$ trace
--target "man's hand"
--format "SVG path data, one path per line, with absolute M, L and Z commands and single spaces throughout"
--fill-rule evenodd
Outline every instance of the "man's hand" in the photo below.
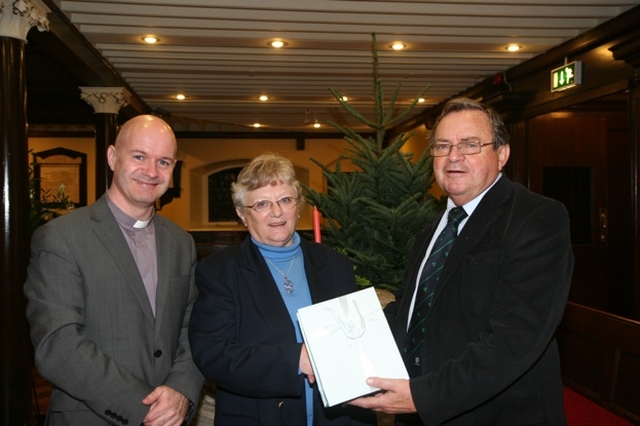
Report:
M 349 404 L 360 407 L 380 412 L 391 414 L 399 414 L 414 413 L 417 411 L 412 398 L 408 380 L 402 379 L 386 379 L 375 377 L 367 378 L 367 384 L 373 387 L 380 388 L 382 391 L 371 396 L 367 396 L 355 399 L 349 402 Z
M 313 384 L 315 381 L 315 376 L 311 364 L 305 344 L 303 343 L 300 356 L 299 367 L 302 373 L 305 374 L 310 384 Z
M 189 404 L 189 400 L 179 392 L 167 386 L 159 386 L 142 400 L 142 404 L 150 406 L 149 411 L 143 421 L 143 425 L 148 426 L 182 426 L 186 416 Z

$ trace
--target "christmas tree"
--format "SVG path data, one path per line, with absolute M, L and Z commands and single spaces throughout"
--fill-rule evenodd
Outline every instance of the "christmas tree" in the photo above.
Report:
M 378 61 L 375 33 L 372 37 L 375 119 L 366 118 L 344 100 L 338 90 L 330 88 L 331 93 L 348 113 L 372 129 L 371 136 L 363 137 L 347 126 L 332 125 L 342 132 L 350 146 L 341 156 L 334 171 L 312 158 L 313 162 L 321 167 L 328 183 L 328 191 L 320 193 L 305 186 L 307 201 L 317 208 L 326 220 L 322 224 L 323 242 L 339 250 L 351 258 L 360 284 L 395 291 L 399 288 L 407 263 L 408 255 L 416 235 L 426 223 L 443 205 L 443 199 L 436 199 L 429 191 L 434 182 L 431 158 L 427 149 L 415 162 L 412 153 L 405 153 L 400 150 L 412 135 L 401 133 L 389 141 L 386 134 L 388 130 L 405 119 L 428 88 L 424 89 L 402 113 L 395 115 L 396 103 L 401 86 L 397 85 L 385 109 L 384 96 L 378 73 Z M 355 172 L 343 172 L 340 164 L 347 160 L 357 167 Z

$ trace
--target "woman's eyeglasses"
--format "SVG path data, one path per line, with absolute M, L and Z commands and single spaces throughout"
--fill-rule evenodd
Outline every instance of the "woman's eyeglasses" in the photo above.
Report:
M 256 201 L 253 205 L 245 205 L 244 208 L 251 208 L 255 211 L 259 213 L 264 213 L 271 210 L 276 203 L 282 210 L 286 211 L 290 210 L 294 208 L 298 202 L 298 199 L 294 197 L 284 197 L 276 201 L 264 200 L 260 200 Z

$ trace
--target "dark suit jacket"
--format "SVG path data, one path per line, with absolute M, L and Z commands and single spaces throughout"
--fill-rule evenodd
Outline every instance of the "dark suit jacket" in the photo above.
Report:
M 154 318 L 144 286 L 133 257 L 104 196 L 91 206 L 79 209 L 52 221 L 37 230 L 32 240 L 31 257 L 25 289 L 28 300 L 27 316 L 31 324 L 31 336 L 35 349 L 35 360 L 39 372 L 56 386 L 51 398 L 47 422 L 51 425 L 140 425 L 149 408 L 140 402 L 156 387 L 164 384 L 179 391 L 191 401 L 197 404 L 203 379 L 191 358 L 187 333 L 188 321 L 196 292 L 193 277 L 196 255 L 192 237 L 168 220 L 158 215 L 154 215 L 158 262 L 158 276 L 156 314 Z
M 483 198 L 460 233 L 442 271 L 432 307 L 426 323 L 426 336 L 423 354 L 422 376 L 410 379 L 411 392 L 423 425 L 565 425 L 559 359 L 554 333 L 563 315 L 570 284 L 573 264 L 567 211 L 561 203 L 533 193 L 503 176 Z M 417 236 L 406 274 L 404 295 L 386 310 L 399 345 L 403 345 L 411 300 L 419 267 L 439 218 L 430 224 Z
M 189 329 L 189 334 L 194 360 L 205 376 L 217 385 L 215 425 L 306 426 L 306 416 L 303 376 L 298 372 L 301 343 L 297 343 L 294 326 L 267 264 L 255 245 L 248 236 L 240 245 L 227 248 L 211 255 L 200 262 L 196 269 L 196 281 L 199 291 L 194 307 Z M 312 300 L 315 304 L 356 290 L 352 266 L 349 260 L 326 246 L 302 240 L 300 244 L 303 252 L 305 270 Z M 314 393 L 314 425 L 354 425 L 341 409 L 324 410 L 317 389 Z

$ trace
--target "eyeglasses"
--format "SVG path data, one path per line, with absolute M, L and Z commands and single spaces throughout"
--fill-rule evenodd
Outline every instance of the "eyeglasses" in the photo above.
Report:
M 288 211 L 294 208 L 298 204 L 298 199 L 294 197 L 284 197 L 279 200 L 275 201 L 265 200 L 260 200 L 256 202 L 252 205 L 245 205 L 244 208 L 251 208 L 255 211 L 259 213 L 265 213 L 269 211 L 273 208 L 275 202 L 283 211 Z
M 440 157 L 449 155 L 452 147 L 456 147 L 459 153 L 463 155 L 472 155 L 480 153 L 483 147 L 489 145 L 493 145 L 493 143 L 483 143 L 479 142 L 461 142 L 457 144 L 443 143 L 437 143 L 429 147 L 432 156 L 436 157 Z

